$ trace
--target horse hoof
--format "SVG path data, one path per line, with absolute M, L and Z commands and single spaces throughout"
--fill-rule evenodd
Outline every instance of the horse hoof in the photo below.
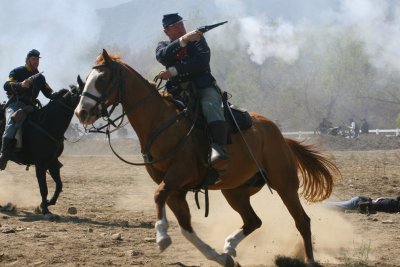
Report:
M 225 260 L 224 267 L 240 267 L 240 265 L 237 261 L 236 263 L 231 256 L 225 253 L 223 255 L 225 256 Z
M 305 266 L 310 267 L 322 267 L 322 265 L 317 262 L 310 262 L 305 264 L 307 265 Z
M 160 252 L 162 252 L 172 244 L 172 241 L 170 237 L 168 237 L 170 236 L 166 237 L 162 239 L 157 242 L 158 246 L 159 246 Z

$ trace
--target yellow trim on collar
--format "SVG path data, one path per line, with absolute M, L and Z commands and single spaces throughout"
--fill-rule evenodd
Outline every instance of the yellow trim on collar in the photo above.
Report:
M 30 72 L 32 72 L 31 68 L 26 64 L 25 63 L 25 68 Z

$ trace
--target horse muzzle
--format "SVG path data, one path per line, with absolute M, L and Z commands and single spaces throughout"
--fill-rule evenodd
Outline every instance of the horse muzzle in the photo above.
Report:
M 90 108 L 78 105 L 78 106 L 75 110 L 75 114 L 79 120 L 81 124 L 85 125 L 89 125 L 94 123 L 100 116 L 100 112 L 95 110 L 94 107 L 92 107 Z

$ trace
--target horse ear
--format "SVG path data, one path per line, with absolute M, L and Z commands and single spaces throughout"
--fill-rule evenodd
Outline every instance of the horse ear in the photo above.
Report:
M 82 80 L 80 76 L 80 75 L 77 76 L 77 80 L 79 87 L 79 89 L 83 89 L 85 85 L 85 84 Z
M 106 63 L 113 61 L 112 60 L 108 54 L 108 53 L 104 48 L 102 54 L 102 55 Z

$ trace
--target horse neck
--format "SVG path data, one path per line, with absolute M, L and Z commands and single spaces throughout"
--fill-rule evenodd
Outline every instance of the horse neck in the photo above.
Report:
M 44 108 L 38 111 L 34 119 L 42 127 L 56 138 L 62 138 L 70 123 L 72 119 L 73 115 L 73 110 L 74 108 L 72 104 L 71 97 L 67 96 L 68 97 L 63 97 L 57 100 L 49 102 Z M 66 106 L 70 107 L 71 109 L 70 111 Z
M 176 109 L 164 99 L 160 95 L 152 85 L 135 71 L 132 69 L 126 77 L 125 86 L 125 93 L 124 100 L 122 104 L 125 112 L 127 112 L 127 116 L 138 137 L 142 147 L 146 143 L 149 136 L 154 130 L 158 129 L 161 124 L 168 118 L 170 118 L 176 115 Z M 143 103 L 139 102 L 143 101 Z M 132 110 L 132 112 L 128 111 Z

